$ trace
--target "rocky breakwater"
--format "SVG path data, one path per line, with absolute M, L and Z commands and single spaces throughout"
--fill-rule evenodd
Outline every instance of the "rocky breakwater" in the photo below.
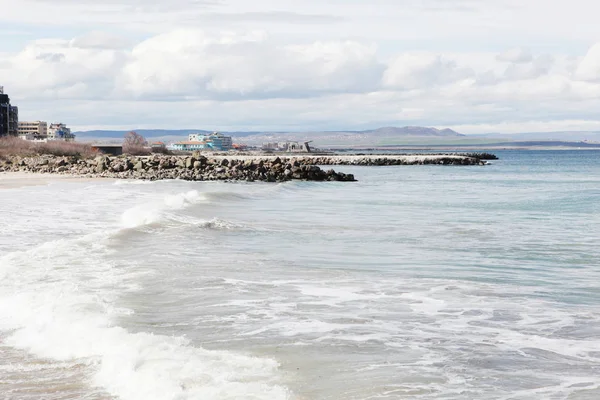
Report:
M 335 156 L 308 156 L 303 158 L 304 163 L 316 165 L 345 165 L 368 166 L 388 166 L 411 165 L 461 165 L 465 166 L 478 165 L 484 165 L 488 162 L 476 154 L 465 155 L 455 154 L 430 154 L 428 155 L 357 155 Z
M 85 177 L 101 177 L 123 179 L 137 179 L 150 180 L 177 179 L 197 181 L 215 181 L 213 180 L 279 182 L 293 180 L 324 181 L 355 181 L 354 175 L 336 172 L 332 170 L 325 171 L 313 163 L 302 158 L 284 159 L 278 157 L 266 159 L 262 158 L 240 159 L 223 157 L 210 159 L 196 152 L 193 156 L 179 156 L 157 155 L 146 157 L 122 156 L 115 157 L 107 156 L 99 156 L 93 159 L 84 159 L 72 156 L 56 157 L 58 156 L 9 157 L 0 160 L 0 172 L 10 172 L 25 171 L 35 173 L 51 173 L 68 174 Z

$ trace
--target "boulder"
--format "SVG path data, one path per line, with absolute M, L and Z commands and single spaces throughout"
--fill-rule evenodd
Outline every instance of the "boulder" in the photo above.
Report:
M 145 166 L 143 160 L 139 160 L 134 166 L 133 168 L 136 172 L 140 172 L 144 171 Z

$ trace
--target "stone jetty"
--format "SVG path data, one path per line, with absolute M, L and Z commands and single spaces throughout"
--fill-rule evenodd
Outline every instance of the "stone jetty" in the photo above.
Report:
M 10 156 L 0 160 L 0 172 L 10 172 L 25 171 L 35 173 L 49 173 L 66 174 L 84 177 L 99 177 L 123 179 L 138 179 L 149 180 L 178 179 L 196 181 L 215 181 L 213 180 L 279 182 L 293 180 L 322 181 L 355 181 L 354 175 L 323 169 L 319 166 L 340 165 L 373 166 L 400 165 L 423 165 L 427 164 L 446 165 L 484 165 L 485 161 L 475 156 L 451 155 L 331 155 L 324 156 L 314 155 L 288 155 L 282 156 L 270 155 L 216 154 L 209 157 L 197 152 L 190 156 L 159 155 L 145 156 L 100 156 L 88 159 L 72 156 L 54 156 L 46 155 L 27 157 Z

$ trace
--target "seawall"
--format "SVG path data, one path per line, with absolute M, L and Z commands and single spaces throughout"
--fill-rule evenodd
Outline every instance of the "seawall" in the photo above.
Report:
M 83 159 L 72 156 L 54 156 L 46 155 L 30 157 L 13 156 L 0 160 L 0 171 L 68 174 L 83 177 L 101 177 L 123 179 L 143 179 L 147 180 L 176 179 L 199 181 L 222 180 L 235 180 L 277 182 L 293 180 L 326 181 L 355 181 L 354 175 L 323 169 L 319 166 L 332 165 L 383 166 L 388 165 L 485 165 L 485 161 L 479 158 L 461 155 L 346 155 L 341 156 L 295 155 L 284 156 L 264 155 L 240 155 L 234 154 L 206 156 L 197 152 L 191 156 L 154 155 L 150 156 L 99 156 L 93 159 Z

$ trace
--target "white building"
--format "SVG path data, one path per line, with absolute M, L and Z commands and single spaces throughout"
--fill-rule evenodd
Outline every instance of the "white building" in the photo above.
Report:
M 49 126 L 47 135 L 49 140 L 60 140 L 71 141 L 75 139 L 75 135 L 72 134 L 70 129 L 65 124 L 61 123 L 53 123 Z
M 263 143 L 262 149 L 266 151 L 289 152 L 304 152 L 308 153 L 311 152 L 311 148 L 309 144 L 311 142 L 301 142 L 303 143 L 292 141 L 287 142 L 275 142 Z

